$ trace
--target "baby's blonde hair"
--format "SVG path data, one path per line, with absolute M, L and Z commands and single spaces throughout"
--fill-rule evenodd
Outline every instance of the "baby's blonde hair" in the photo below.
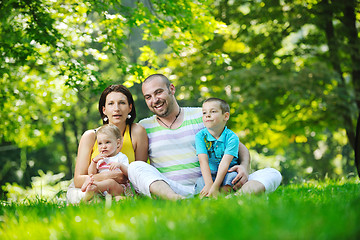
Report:
M 99 133 L 100 134 L 112 135 L 116 137 L 116 139 L 122 139 L 122 136 L 120 131 L 118 127 L 113 124 L 108 124 L 101 126 L 96 132 L 96 137 Z

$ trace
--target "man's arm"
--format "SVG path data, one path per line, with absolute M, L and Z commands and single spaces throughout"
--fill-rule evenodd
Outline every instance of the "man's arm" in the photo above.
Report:
M 250 154 L 248 149 L 247 149 L 245 145 L 240 142 L 239 145 L 239 155 L 238 157 L 240 161 L 240 165 L 233 166 L 233 167 L 229 169 L 229 173 L 230 172 L 236 171 L 238 174 L 234 179 L 232 183 L 235 184 L 233 188 L 235 191 L 239 189 L 248 181 L 248 177 L 250 169 Z

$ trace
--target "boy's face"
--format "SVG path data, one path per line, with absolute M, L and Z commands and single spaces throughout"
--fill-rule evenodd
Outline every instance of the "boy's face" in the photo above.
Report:
M 215 101 L 211 101 L 209 102 L 205 102 L 202 107 L 202 111 L 203 115 L 202 119 L 206 128 L 225 127 L 226 123 L 229 118 L 229 112 L 223 113 L 220 107 L 220 103 Z
M 118 147 L 119 148 L 121 148 L 121 142 L 119 138 L 118 140 L 115 136 L 101 133 L 97 135 L 97 140 L 98 144 L 99 152 L 105 156 L 110 157 L 116 155 Z

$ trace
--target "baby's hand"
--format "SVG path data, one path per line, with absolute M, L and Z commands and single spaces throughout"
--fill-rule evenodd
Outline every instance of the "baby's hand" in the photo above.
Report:
M 110 162 L 109 170 L 113 170 L 120 169 L 120 167 L 121 163 L 116 163 L 112 162 L 111 164 Z
M 93 162 L 96 164 L 97 162 L 105 158 L 106 157 L 102 154 L 99 154 L 93 158 L 92 161 Z

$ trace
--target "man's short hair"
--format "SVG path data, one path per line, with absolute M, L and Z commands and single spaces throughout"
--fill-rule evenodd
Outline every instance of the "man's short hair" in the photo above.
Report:
M 122 137 L 121 133 L 119 129 L 116 125 L 112 124 L 108 124 L 101 126 L 96 132 L 96 137 L 99 134 L 103 134 L 115 136 L 117 140 L 118 139 L 122 139 Z
M 204 102 L 204 103 L 209 102 L 218 102 L 220 105 L 220 109 L 221 107 L 222 113 L 224 113 L 229 112 L 230 114 L 230 108 L 228 103 L 224 100 L 219 98 L 212 97 L 207 99 Z
M 165 75 L 161 74 L 153 74 L 149 76 L 143 81 L 143 83 L 148 82 L 155 79 L 161 79 L 166 85 L 169 90 L 170 87 L 171 82 L 170 81 Z

